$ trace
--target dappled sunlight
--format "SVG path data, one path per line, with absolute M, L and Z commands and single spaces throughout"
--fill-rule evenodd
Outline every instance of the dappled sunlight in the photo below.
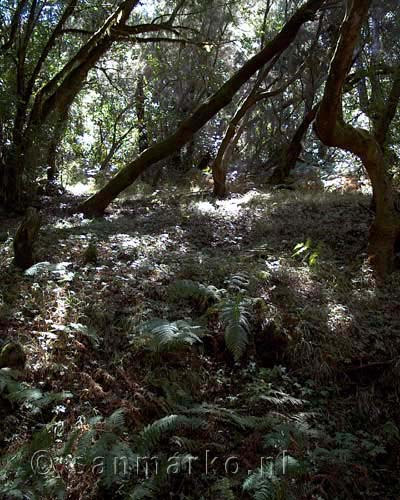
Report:
M 87 182 L 83 183 L 84 182 L 79 182 L 72 184 L 68 184 L 65 186 L 68 192 L 69 192 L 75 196 L 89 195 L 95 193 L 96 189 L 95 181 L 92 179 Z
M 21 338 L 36 337 L 31 352 L 31 381 L 40 380 L 44 373 L 51 378 L 53 390 L 68 390 L 103 412 L 114 404 L 126 409 L 135 421 L 142 410 L 159 412 L 155 399 L 179 412 L 177 404 L 192 404 L 192 390 L 205 405 L 227 405 L 234 412 L 238 401 L 262 416 L 276 407 L 277 415 L 285 407 L 285 425 L 292 421 L 292 432 L 302 432 L 310 410 L 309 422 L 314 422 L 313 409 L 331 412 L 342 389 L 355 398 L 353 385 L 346 383 L 358 374 L 360 362 L 368 364 L 370 345 L 381 348 L 382 356 L 394 356 L 399 343 L 395 333 L 400 324 L 393 288 L 379 291 L 375 287 L 362 256 L 352 257 L 355 248 L 352 234 L 359 245 L 366 239 L 368 225 L 358 195 L 329 194 L 317 196 L 254 190 L 219 202 L 184 200 L 169 207 L 168 198 L 122 203 L 106 218 L 83 221 L 80 217 L 67 217 L 47 226 L 39 241 L 41 263 L 17 280 L 13 301 L 8 299 L 10 311 L 22 311 L 14 317 Z M 231 324 L 247 334 L 249 341 L 243 360 L 235 364 L 226 344 L 224 331 Z M 90 244 L 96 248 L 95 260 L 85 260 Z M 229 372 L 233 365 L 237 382 L 233 388 Z M 172 340 L 183 351 L 169 352 Z M 372 407 L 366 394 L 363 408 Z M 317 418 L 318 425 L 325 425 L 322 415 Z M 316 445 L 331 446 L 317 439 Z M 291 373 L 284 374 L 285 366 L 290 366 Z M 68 414 L 70 402 L 62 407 Z M 295 408 L 304 410 L 304 416 Z
M 71 217 L 68 219 L 62 219 L 54 223 L 53 226 L 56 229 L 70 229 L 90 225 L 91 221 L 88 219 L 83 218 L 80 214 L 78 214 Z
M 399 1 L 252 0 L 216 1 L 154 0 L 86 1 L 0 0 L 0 500 L 95 500 L 114 499 L 247 500 L 398 499 L 400 488 L 399 450 L 400 436 L 400 182 Z
M 210 202 L 206 201 L 201 201 L 194 203 L 193 206 L 194 211 L 200 214 L 213 214 L 217 213 L 217 209 L 216 209 L 215 205 Z
M 213 200 L 213 202 L 201 200 L 192 203 L 193 211 L 203 215 L 207 215 L 234 219 L 245 214 L 246 209 L 253 208 L 256 212 L 260 205 L 267 204 L 272 197 L 272 193 L 263 193 L 256 190 L 252 190 L 241 195 L 235 194 L 221 200 Z
M 266 204 L 271 197 L 271 194 L 261 193 L 256 190 L 252 190 L 242 195 L 231 196 L 231 197 L 224 200 L 218 200 L 216 203 L 222 213 L 226 215 L 231 217 L 240 215 L 242 213 L 243 209 L 251 207 L 252 203 L 255 205 L 263 204 L 264 201 Z
M 334 334 L 349 333 L 349 329 L 354 321 L 353 315 L 351 314 L 349 306 L 344 304 L 328 302 L 327 307 L 329 312 L 327 324 L 330 331 Z

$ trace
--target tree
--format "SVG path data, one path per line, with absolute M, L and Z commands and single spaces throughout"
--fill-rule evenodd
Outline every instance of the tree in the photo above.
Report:
M 57 142 L 61 139 L 70 107 L 83 85 L 89 72 L 111 47 L 114 42 L 121 40 L 138 40 L 140 33 L 174 31 L 173 22 L 184 2 L 180 1 L 169 17 L 163 22 L 127 24 L 132 12 L 139 4 L 139 0 L 123 0 L 109 12 L 94 0 L 91 4 L 91 13 L 88 19 L 79 19 L 78 0 L 61 1 L 51 4 L 46 0 L 18 0 L 15 10 L 11 0 L 6 5 L 13 14 L 5 16 L 6 22 L 1 25 L 1 40 L 0 51 L 2 68 L 5 75 L 0 98 L 9 104 L 8 109 L 0 107 L 0 119 L 2 132 L 0 175 L 0 203 L 9 208 L 20 205 L 27 176 L 35 176 L 36 168 L 45 160 L 53 162 Z M 57 49 L 62 46 L 62 58 L 57 57 Z
M 229 162 L 231 158 L 233 150 L 237 143 L 244 129 L 246 123 L 239 126 L 242 121 L 246 118 L 253 107 L 259 102 L 280 94 L 291 84 L 296 77 L 296 75 L 283 85 L 273 90 L 259 90 L 260 81 L 266 77 L 269 69 L 267 67 L 267 71 L 263 72 L 257 80 L 252 90 L 240 105 L 229 123 L 216 157 L 213 163 L 212 168 L 214 184 L 214 195 L 219 198 L 223 198 L 227 195 L 228 189 L 226 184 L 226 180 Z
M 316 12 L 324 4 L 324 0 L 308 0 L 291 18 L 282 29 L 265 47 L 249 60 L 216 92 L 205 102 L 196 109 L 187 119 L 183 121 L 175 132 L 162 141 L 150 147 L 125 167 L 103 188 L 79 206 L 78 210 L 82 212 L 87 216 L 102 215 L 107 206 L 126 188 L 130 185 L 151 165 L 169 156 L 190 141 L 195 133 L 203 127 L 216 113 L 229 104 L 236 93 L 253 75 L 273 58 L 279 54 L 289 46 L 295 38 L 299 30 L 304 23 L 313 19 Z
M 193 0 L 186 4 L 186 8 L 181 11 L 177 19 L 178 25 L 187 24 L 187 30 L 190 34 L 190 42 L 183 40 L 179 43 L 169 43 L 164 40 L 143 46 L 140 56 L 149 72 L 146 80 L 147 106 L 146 114 L 149 143 L 159 142 L 175 131 L 176 124 L 183 120 L 209 96 L 213 94 L 238 64 L 235 59 L 243 51 L 234 45 L 234 28 L 238 20 L 237 8 L 245 2 L 241 0 L 229 0 L 223 4 L 215 0 L 206 3 Z M 204 128 L 197 134 L 181 149 L 174 152 L 168 162 L 168 173 L 164 161 L 149 169 L 141 178 L 150 183 L 157 177 L 158 172 L 167 173 L 168 181 L 183 182 L 190 177 L 199 158 L 214 147 L 216 132 L 220 131 L 218 120 L 210 120 Z
M 298 160 L 303 150 L 303 146 L 302 142 L 311 124 L 315 118 L 318 108 L 318 104 L 308 110 L 306 109 L 304 117 L 298 126 L 289 144 L 284 149 L 278 164 L 271 175 L 270 182 L 272 184 L 281 184 L 289 177 L 290 173 L 295 167 Z
M 389 95 L 382 104 L 382 113 L 374 124 L 373 131 L 357 128 L 345 122 L 343 115 L 342 96 L 344 85 L 352 63 L 361 28 L 370 8 L 371 0 L 350 0 L 342 26 L 321 102 L 317 114 L 315 124 L 315 130 L 319 138 L 327 145 L 341 148 L 354 154 L 360 158 L 366 170 L 371 181 L 376 208 L 376 215 L 370 229 L 368 253 L 369 259 L 377 274 L 382 277 L 393 269 L 396 242 L 400 235 L 400 215 L 395 204 L 395 196 L 390 178 L 388 174 L 388 166 L 384 151 L 384 146 L 391 122 L 394 118 L 400 96 L 400 70 L 396 75 Z

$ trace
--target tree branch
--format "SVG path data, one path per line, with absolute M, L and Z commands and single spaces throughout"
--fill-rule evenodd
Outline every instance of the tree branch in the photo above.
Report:
M 19 0 L 17 7 L 11 21 L 10 30 L 10 34 L 8 39 L 0 48 L 0 52 L 5 52 L 11 48 L 15 40 L 16 34 L 21 21 L 21 17 L 23 10 L 26 5 L 28 0 Z
M 313 20 L 316 13 L 326 0 L 308 0 L 292 17 L 275 37 L 261 50 L 251 58 L 215 93 L 205 102 L 198 107 L 189 117 L 182 122 L 176 131 L 164 140 L 148 148 L 133 161 L 120 171 L 104 188 L 87 200 L 78 209 L 87 215 L 102 214 L 104 210 L 115 197 L 128 186 L 144 171 L 150 166 L 158 161 L 167 157 L 191 140 L 194 134 L 220 110 L 230 103 L 236 93 L 257 71 L 278 54 L 282 52 L 292 43 L 301 27 L 305 22 Z

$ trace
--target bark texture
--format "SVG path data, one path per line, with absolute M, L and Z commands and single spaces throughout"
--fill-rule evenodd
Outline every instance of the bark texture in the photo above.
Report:
M 341 148 L 354 154 L 361 159 L 371 181 L 376 207 L 376 215 L 370 230 L 368 250 L 370 262 L 378 276 L 384 276 L 393 269 L 395 253 L 395 244 L 400 232 L 400 218 L 396 208 L 395 199 L 390 179 L 387 172 L 383 144 L 383 135 L 380 127 L 375 127 L 375 133 L 371 133 L 366 130 L 354 127 L 346 123 L 343 118 L 342 107 L 342 94 L 345 81 L 351 66 L 361 27 L 368 13 L 371 0 L 352 0 L 348 2 L 348 7 L 330 69 L 322 100 L 315 120 L 315 130 L 318 136 L 326 145 Z M 387 110 L 393 109 L 392 94 L 387 104 Z M 386 121 L 384 127 L 386 131 L 389 125 Z
M 27 210 L 25 217 L 18 228 L 13 242 L 14 256 L 14 264 L 18 267 L 25 270 L 32 266 L 34 262 L 33 251 L 33 247 L 40 228 L 41 219 L 39 214 L 35 208 L 29 207 Z

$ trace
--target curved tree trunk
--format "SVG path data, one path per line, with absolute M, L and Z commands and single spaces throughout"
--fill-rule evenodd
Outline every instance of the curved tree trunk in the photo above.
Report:
M 102 189 L 79 206 L 78 210 L 82 212 L 87 216 L 97 216 L 102 215 L 109 204 L 125 189 L 130 185 L 148 168 L 153 164 L 169 156 L 174 152 L 182 148 L 193 136 L 200 129 L 219 111 L 231 102 L 232 98 L 245 82 L 270 60 L 279 54 L 291 44 L 303 24 L 308 21 L 313 19 L 316 12 L 324 4 L 326 0 L 308 0 L 292 17 L 283 28 L 265 47 L 249 60 L 212 96 L 195 110 L 192 115 L 181 123 L 176 132 L 164 140 L 150 147 L 124 168 Z
M 387 171 L 383 146 L 382 137 L 386 137 L 389 124 L 386 119 L 387 114 L 385 113 L 384 133 L 377 133 L 378 127 L 373 134 L 364 129 L 356 128 L 344 122 L 342 110 L 342 93 L 345 80 L 351 66 L 355 49 L 362 24 L 368 13 L 371 0 L 350 0 L 330 69 L 322 100 L 315 120 L 315 130 L 318 136 L 326 145 L 337 147 L 351 152 L 360 158 L 370 178 L 376 203 L 376 216 L 370 229 L 368 252 L 370 262 L 377 274 L 382 277 L 392 270 L 394 262 L 395 244 L 400 232 L 400 216 L 396 209 L 393 190 Z M 390 98 L 387 105 L 388 115 L 393 107 L 393 103 Z
M 212 166 L 212 170 L 214 187 L 214 194 L 217 198 L 221 199 L 225 198 L 228 194 L 227 177 L 228 169 L 233 153 L 240 138 L 246 128 L 248 124 L 248 115 L 246 115 L 242 123 L 236 131 L 234 135 L 230 141 L 227 145 L 223 155 L 222 160 L 220 164 L 214 162 Z
M 295 167 L 298 160 L 303 150 L 302 142 L 311 124 L 315 118 L 318 108 L 318 104 L 305 114 L 305 115 L 297 129 L 291 141 L 284 151 L 280 162 L 275 169 L 270 179 L 270 184 L 281 184 L 287 179 L 291 172 Z
M 221 199 L 227 196 L 228 190 L 226 181 L 228 165 L 231 154 L 228 154 L 228 151 L 233 152 L 233 148 L 230 147 L 235 137 L 237 137 L 236 144 L 240 137 L 237 133 L 237 128 L 242 119 L 255 104 L 256 103 L 254 91 L 248 96 L 242 103 L 229 123 L 221 144 L 218 150 L 217 155 L 212 165 L 212 172 L 214 184 L 214 196 Z
M 243 120 L 247 119 L 250 112 L 258 102 L 280 94 L 297 78 L 297 75 L 293 76 L 290 80 L 280 87 L 271 91 L 259 91 L 258 89 L 261 82 L 268 74 L 270 68 L 267 68 L 258 78 L 253 89 L 243 101 L 237 110 L 229 123 L 215 159 L 212 165 L 212 170 L 214 185 L 214 195 L 218 198 L 223 198 L 227 196 L 228 192 L 226 181 L 229 163 L 235 147 L 245 127 L 244 123 L 240 124 Z

